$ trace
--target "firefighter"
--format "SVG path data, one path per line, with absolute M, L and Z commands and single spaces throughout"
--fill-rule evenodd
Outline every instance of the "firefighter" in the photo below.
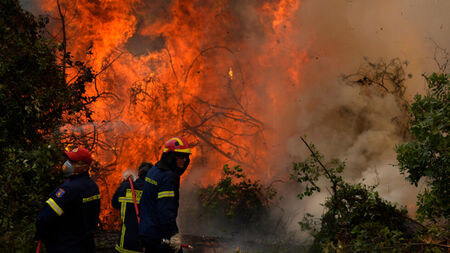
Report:
M 168 253 L 171 252 L 182 252 L 181 247 L 181 239 L 176 222 L 179 204 L 179 195 L 180 177 L 184 172 L 188 166 L 190 161 L 189 156 L 191 152 L 188 142 L 184 138 L 178 137 L 174 137 L 165 143 L 164 149 L 160 159 L 154 167 L 150 169 L 146 176 L 143 194 L 141 198 L 141 204 L 140 208 L 141 218 L 139 228 L 139 233 L 146 252 Z
M 89 168 L 92 161 L 91 153 L 85 148 L 80 147 L 64 153 L 68 159 L 62 167 L 63 174 L 66 179 L 64 183 L 55 189 L 49 196 L 39 214 L 36 223 L 36 239 L 42 240 L 46 246 L 47 253 L 65 252 L 63 253 L 94 252 L 95 250 L 94 233 L 99 222 L 100 204 L 100 198 L 99 189 L 96 183 L 89 175 Z
M 130 177 L 134 179 L 134 174 L 130 173 L 130 169 L 124 172 L 123 179 L 124 180 L 117 189 L 112 199 L 112 205 L 115 209 L 119 209 L 122 222 L 121 230 L 119 236 L 115 249 L 119 252 L 126 253 L 142 252 L 143 250 L 138 235 L 138 220 L 133 198 L 132 188 L 128 179 Z M 152 163 L 142 162 L 138 169 L 138 177 L 133 183 L 135 192 L 134 196 L 137 204 L 139 204 L 142 195 L 142 191 L 146 174 L 153 165 Z

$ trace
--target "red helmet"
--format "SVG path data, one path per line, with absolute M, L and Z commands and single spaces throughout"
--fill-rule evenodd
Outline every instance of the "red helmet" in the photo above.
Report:
M 81 147 L 77 148 L 76 148 L 71 151 L 66 151 L 65 153 L 70 160 L 75 161 L 82 161 L 89 164 L 93 161 L 91 153 L 85 148 Z
M 174 152 L 186 153 L 190 154 L 192 153 L 190 149 L 189 144 L 184 138 L 180 137 L 174 137 L 165 143 L 165 144 L 163 153 Z

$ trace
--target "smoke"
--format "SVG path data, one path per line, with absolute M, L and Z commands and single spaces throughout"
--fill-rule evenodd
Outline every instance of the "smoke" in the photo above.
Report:
M 449 1 L 302 1 L 296 15 L 300 24 L 301 35 L 297 39 L 298 43 L 308 46 L 308 57 L 312 60 L 304 66 L 301 92 L 292 95 L 296 100 L 290 98 L 290 113 L 272 121 L 281 122 L 275 132 L 284 133 L 275 149 L 286 150 L 285 163 L 276 159 L 273 167 L 288 167 L 292 160 L 300 161 L 310 155 L 299 140 L 300 136 L 307 135 L 309 141 L 315 144 L 327 158 L 337 157 L 347 162 L 346 180 L 357 182 L 363 181 L 369 185 L 378 184 L 377 191 L 388 200 L 407 206 L 410 215 L 414 217 L 415 209 L 416 195 L 421 188 L 410 185 L 399 172 L 396 163 L 395 146 L 405 141 L 399 132 L 401 127 L 397 120 L 406 115 L 393 95 L 377 96 L 373 87 L 365 90 L 358 86 L 347 85 L 340 77 L 341 74 L 355 73 L 366 57 L 374 62 L 380 59 L 390 60 L 397 57 L 403 61 L 407 61 L 406 72 L 411 77 L 406 79 L 406 89 L 405 98 L 410 102 L 414 94 L 424 92 L 425 83 L 421 74 L 437 71 L 435 50 L 437 45 L 446 49 L 450 44 L 450 18 L 444 13 L 450 6 Z M 322 212 L 320 204 L 327 194 L 323 193 L 318 196 L 299 202 L 293 201 L 294 197 L 288 197 L 284 203 L 287 209 L 293 213 L 297 212 L 299 219 L 307 212 L 320 216 Z M 281 194 L 289 195 L 291 188 Z M 291 228 L 299 227 L 295 224 Z
M 298 138 L 304 135 L 328 158 L 336 157 L 347 161 L 346 179 L 356 182 L 363 180 L 369 184 L 377 183 L 382 196 L 414 210 L 416 188 L 409 185 L 392 164 L 396 164 L 395 145 L 404 141 L 400 121 L 405 115 L 396 97 L 391 94 L 381 94 L 373 87 L 365 88 L 355 85 L 349 85 L 340 78 L 342 74 L 356 73 L 366 56 L 370 61 L 397 59 L 407 62 L 405 69 L 407 75 L 405 99 L 411 101 L 413 95 L 424 90 L 425 84 L 420 74 L 436 70 L 435 57 L 436 44 L 446 49 L 450 43 L 450 17 L 446 14 L 450 8 L 450 1 L 409 0 L 353 1 L 310 0 L 225 1 L 80 1 L 67 3 L 68 32 L 70 51 L 81 57 L 89 47 L 94 54 L 85 58 L 98 71 L 120 56 L 98 79 L 98 90 L 116 94 L 116 98 L 103 99 L 95 105 L 95 121 L 120 122 L 109 125 L 108 131 L 99 137 L 107 150 L 98 150 L 97 157 L 104 163 L 114 160 L 116 164 L 116 179 L 124 168 L 136 167 L 141 161 L 156 159 L 165 140 L 173 135 L 186 133 L 196 145 L 193 159 L 181 186 L 187 190 L 197 185 L 213 184 L 219 179 L 223 163 L 240 163 L 251 177 L 269 183 L 278 179 L 287 180 L 292 162 L 306 158 L 310 154 Z M 280 207 L 292 230 L 299 230 L 297 222 L 307 211 L 320 216 L 323 209 L 319 204 L 326 197 L 326 192 L 304 201 L 297 200 L 296 195 L 301 186 L 287 183 L 279 185 Z M 36 2 L 23 0 L 24 7 L 50 11 L 52 17 L 58 17 L 54 3 L 43 1 Z M 183 196 L 183 201 L 194 202 L 197 195 Z M 228 112 L 222 108 L 232 108 L 232 115 Z

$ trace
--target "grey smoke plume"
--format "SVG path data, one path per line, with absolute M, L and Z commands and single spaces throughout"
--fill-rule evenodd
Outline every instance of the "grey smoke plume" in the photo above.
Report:
M 305 88 L 298 94 L 293 95 L 297 100 L 292 103 L 291 113 L 282 118 L 271 121 L 280 122 L 281 127 L 277 132 L 282 132 L 283 126 L 290 126 L 281 138 L 277 149 L 286 150 L 285 164 L 277 160 L 272 167 L 288 166 L 290 161 L 304 159 L 309 153 L 299 140 L 299 136 L 307 135 L 309 141 L 313 142 L 324 155 L 329 158 L 336 157 L 347 161 L 346 179 L 357 182 L 363 181 L 368 184 L 379 184 L 377 189 L 384 198 L 408 207 L 410 214 L 414 217 L 416 194 L 421 188 L 416 188 L 407 183 L 396 167 L 396 155 L 393 148 L 404 140 L 398 133 L 398 125 L 395 120 L 403 114 L 393 96 L 367 96 L 360 87 L 345 85 L 339 76 L 343 74 L 354 73 L 364 61 L 363 56 L 373 60 L 399 58 L 408 62 L 405 71 L 413 76 L 406 80 L 406 99 L 411 101 L 413 95 L 424 91 L 425 83 L 421 74 L 437 71 L 435 50 L 437 45 L 443 48 L 450 47 L 450 17 L 445 13 L 450 7 L 450 1 L 305 1 L 301 3 L 297 17 L 301 22 L 299 43 L 311 42 L 308 51 L 311 60 L 305 68 L 302 83 Z M 291 204 L 295 197 L 286 198 L 285 204 L 293 213 L 297 212 L 299 219 L 306 211 L 320 216 L 322 208 L 319 204 L 327 194 L 323 193 L 300 203 Z M 292 229 L 298 228 L 298 224 L 293 224 Z

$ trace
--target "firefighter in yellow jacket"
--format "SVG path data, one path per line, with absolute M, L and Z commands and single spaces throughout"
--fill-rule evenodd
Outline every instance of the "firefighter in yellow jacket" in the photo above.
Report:
M 138 235 L 138 219 L 134 205 L 132 189 L 128 178 L 132 178 L 135 193 L 136 203 L 139 204 L 143 189 L 146 175 L 148 171 L 154 165 L 145 161 L 139 167 L 138 172 L 138 178 L 135 179 L 135 176 L 128 170 L 124 172 L 123 181 L 117 189 L 112 199 L 112 205 L 115 209 L 119 209 L 122 222 L 121 230 L 115 248 L 118 252 L 125 253 L 135 253 L 143 251 Z

